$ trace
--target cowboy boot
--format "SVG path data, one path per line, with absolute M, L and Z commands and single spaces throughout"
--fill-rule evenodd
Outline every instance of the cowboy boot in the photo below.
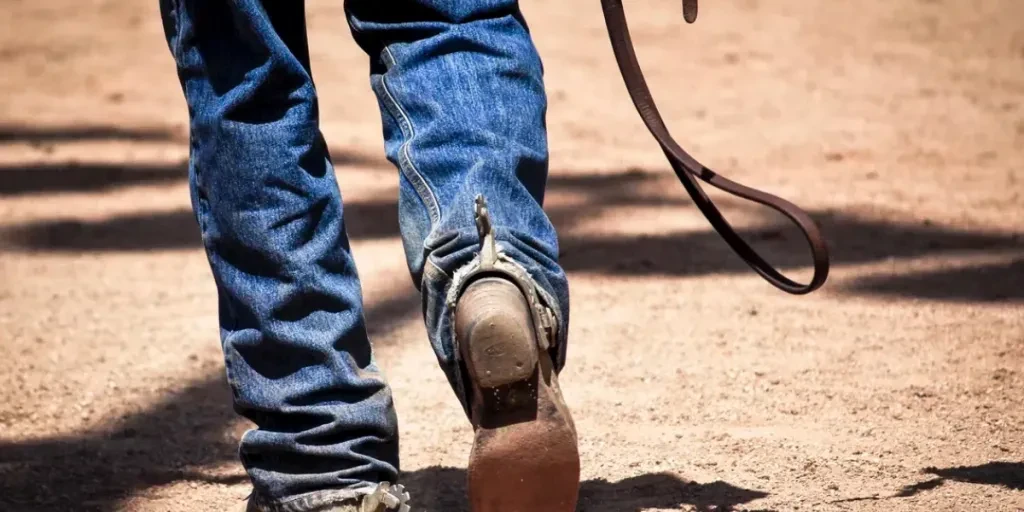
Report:
M 577 501 L 580 468 L 575 428 L 562 396 L 549 351 L 542 350 L 531 305 L 520 286 L 499 274 L 486 273 L 466 284 L 458 301 L 454 316 L 456 339 L 469 379 L 471 420 L 476 433 L 468 467 L 468 492 L 471 512 L 573 512 Z

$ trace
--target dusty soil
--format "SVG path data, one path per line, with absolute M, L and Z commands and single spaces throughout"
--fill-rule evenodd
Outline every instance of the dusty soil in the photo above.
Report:
M 760 1 L 705 2 L 699 23 L 685 27 L 676 1 L 631 1 L 629 10 L 642 60 L 673 130 L 696 154 L 725 174 L 780 194 L 811 210 L 826 229 L 834 250 L 834 277 L 822 292 L 807 298 L 785 297 L 744 268 L 690 205 L 632 110 L 614 64 L 596 1 L 527 2 L 524 6 L 547 67 L 553 171 L 548 209 L 560 231 L 573 292 L 570 362 L 562 380 L 579 423 L 583 460 L 582 510 L 613 512 L 652 510 L 1024 510 L 1024 73 L 1024 4 L 1020 0 L 848 2 Z M 217 337 L 214 288 L 190 213 L 185 179 L 186 113 L 153 2 L 98 0 L 7 0 L 0 37 L 0 511 L 214 511 L 237 506 L 249 491 L 234 452 L 245 425 L 230 410 Z M 310 0 L 311 39 L 325 132 L 336 156 L 378 354 L 394 385 L 402 425 L 404 469 L 419 511 L 460 511 L 469 429 L 430 352 L 401 254 L 394 208 L 397 174 L 383 159 L 378 112 L 368 87 L 366 59 L 350 41 L 339 0 Z M 745 204 L 724 200 L 734 221 L 788 270 L 806 277 L 809 264 L 798 239 L 778 218 Z

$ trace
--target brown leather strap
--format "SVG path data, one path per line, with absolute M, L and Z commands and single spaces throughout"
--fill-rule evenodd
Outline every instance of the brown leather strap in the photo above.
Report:
M 713 172 L 688 154 L 671 136 L 657 108 L 645 80 L 632 44 L 621 0 L 601 0 L 607 27 L 616 59 L 630 95 L 645 124 L 660 145 L 679 179 L 697 206 L 727 243 L 752 269 L 777 288 L 792 294 L 807 294 L 819 288 L 825 283 L 829 270 L 829 255 L 825 240 L 816 224 L 805 211 L 782 198 L 739 184 Z M 740 237 L 705 193 L 695 178 L 736 196 L 764 205 L 783 214 L 798 226 L 809 244 L 815 271 L 809 284 L 802 284 L 789 279 L 770 264 Z M 685 19 L 692 23 L 697 17 L 697 0 L 683 0 Z

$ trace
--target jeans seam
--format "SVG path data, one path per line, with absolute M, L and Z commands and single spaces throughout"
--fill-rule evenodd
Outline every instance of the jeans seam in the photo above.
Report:
M 190 188 L 194 186 L 195 200 L 194 215 L 199 231 L 205 254 L 209 265 L 214 266 L 211 254 L 213 250 L 208 236 L 209 230 L 209 203 L 202 190 L 200 166 L 194 156 L 197 151 L 198 144 L 194 133 L 194 120 L 190 120 L 189 131 L 189 156 Z M 185 31 L 182 19 L 182 0 L 166 0 L 167 16 L 173 25 L 173 35 L 168 45 L 171 54 L 176 62 L 180 61 L 184 50 L 182 41 Z M 235 359 L 226 345 L 222 343 L 222 348 L 225 358 L 224 372 L 226 380 L 232 390 L 233 395 L 237 396 L 239 387 L 234 375 Z M 231 326 L 225 326 L 233 330 L 237 329 L 237 316 L 228 301 L 226 317 Z M 182 87 L 185 97 L 189 96 L 189 83 L 184 81 Z M 218 301 L 224 300 L 222 296 L 218 295 Z
M 180 43 L 182 32 L 180 17 L 180 4 L 178 0 L 165 0 L 167 9 L 167 17 L 173 24 L 173 34 L 169 43 L 169 48 L 172 55 L 175 60 L 179 60 L 180 52 Z
M 433 268 L 444 278 L 450 280 L 452 279 L 452 276 L 450 275 L 436 263 L 433 261 L 431 256 L 428 256 L 425 260 L 426 264 Z M 426 276 L 428 272 L 424 272 L 424 276 Z
M 416 132 L 410 118 L 391 91 L 385 75 L 381 75 L 381 87 L 385 102 L 392 106 L 396 117 L 406 140 L 402 143 L 398 153 L 398 165 L 419 195 L 421 200 L 427 208 L 432 224 L 440 221 L 440 212 L 439 203 L 433 191 L 413 161 L 410 152 L 411 141 L 415 138 Z M 383 53 L 389 63 L 389 70 L 396 68 L 397 62 L 389 49 L 385 48 Z

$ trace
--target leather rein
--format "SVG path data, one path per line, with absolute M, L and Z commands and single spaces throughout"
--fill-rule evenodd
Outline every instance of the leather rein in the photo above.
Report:
M 638 61 L 631 39 L 621 0 L 601 0 L 606 24 L 619 68 L 635 107 L 648 129 L 660 145 L 677 176 L 698 208 L 729 246 L 757 273 L 774 286 L 786 292 L 798 295 L 807 294 L 819 288 L 825 283 L 829 270 L 829 255 L 826 242 L 818 226 L 805 211 L 784 199 L 730 180 L 714 172 L 699 162 L 684 150 L 670 134 L 656 106 Z M 730 194 L 766 206 L 783 214 L 801 230 L 809 245 L 815 270 L 810 282 L 805 285 L 791 280 L 770 264 L 737 233 L 702 189 L 697 179 Z M 692 24 L 698 15 L 697 0 L 683 0 L 684 18 Z

